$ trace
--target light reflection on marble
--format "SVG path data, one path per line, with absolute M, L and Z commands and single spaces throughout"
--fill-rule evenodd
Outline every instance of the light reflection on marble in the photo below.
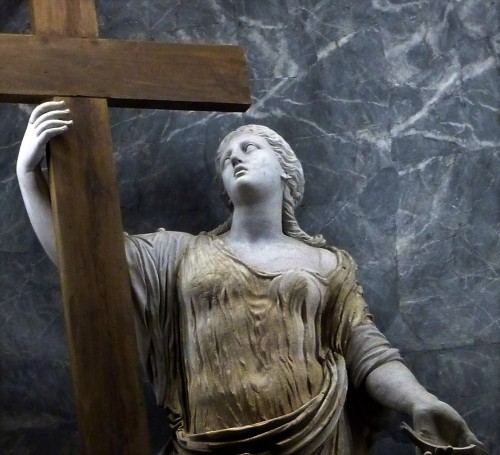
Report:
M 494 2 L 478 0 L 360 1 L 263 0 L 258 2 L 229 0 L 187 1 L 134 0 L 102 0 L 98 3 L 101 37 L 184 42 L 237 43 L 245 47 L 249 61 L 253 104 L 246 114 L 165 112 L 125 109 L 110 112 L 125 229 L 132 233 L 154 230 L 158 227 L 195 232 L 213 227 L 226 216 L 214 185 L 213 154 L 222 136 L 237 125 L 250 122 L 266 124 L 287 138 L 304 164 L 307 182 L 305 198 L 297 213 L 302 226 L 311 233 L 322 232 L 330 242 L 350 251 L 358 262 L 360 279 L 377 322 L 426 386 L 460 410 L 478 436 L 486 442 L 492 454 L 500 455 L 500 396 L 499 229 L 500 80 L 499 76 L 500 32 L 498 9 Z M 10 455 L 45 453 L 78 454 L 71 385 L 56 271 L 44 256 L 29 227 L 14 176 L 15 158 L 30 107 L 1 105 L 0 110 L 0 290 L 0 413 L 1 417 L 0 452 Z M 27 2 L 7 0 L 0 3 L 0 32 L 29 33 Z M 393 425 L 382 437 L 372 453 L 410 455 L 413 450 Z M 151 391 L 147 392 L 155 448 L 165 436 L 164 413 L 152 406 Z

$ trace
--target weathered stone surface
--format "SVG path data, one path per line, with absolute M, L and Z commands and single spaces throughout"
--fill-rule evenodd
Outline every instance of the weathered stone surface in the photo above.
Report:
M 499 286 L 500 162 L 500 80 L 498 72 L 500 52 L 499 10 L 495 2 L 476 0 L 431 0 L 415 1 L 365 0 L 305 1 L 291 0 L 247 2 L 212 0 L 206 1 L 110 0 L 98 2 L 101 37 L 241 44 L 246 48 L 252 80 L 253 105 L 245 115 L 233 114 L 115 110 L 111 113 L 125 228 L 131 233 L 151 231 L 159 227 L 196 232 L 214 227 L 227 216 L 214 185 L 213 155 L 220 139 L 230 130 L 244 123 L 262 123 L 280 132 L 291 144 L 304 165 L 307 180 L 305 197 L 298 211 L 299 222 L 310 233 L 322 232 L 331 243 L 348 250 L 358 262 L 360 279 L 378 324 L 402 353 L 423 384 L 458 409 L 494 454 L 500 454 L 499 389 L 500 328 Z M 65 339 L 56 272 L 41 251 L 29 227 L 14 176 L 16 155 L 30 108 L 1 105 L 0 110 L 0 308 L 0 414 L 2 418 L 0 452 L 10 454 L 78 454 Z M 8 0 L 0 4 L 0 32 L 28 33 L 27 2 Z M 411 455 L 413 451 L 394 426 L 385 433 L 373 452 L 377 454 Z M 156 447 L 164 436 L 163 415 L 151 406 L 151 423 Z

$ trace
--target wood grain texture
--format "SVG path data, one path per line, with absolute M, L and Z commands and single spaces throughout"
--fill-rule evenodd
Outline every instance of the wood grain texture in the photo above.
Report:
M 245 111 L 251 102 L 244 51 L 237 46 L 184 44 L 69 38 L 42 37 L 26 35 L 5 35 L 0 35 L 0 62 L 9 62 L 0 66 L 0 101 L 36 102 L 55 95 L 107 98 L 112 106 L 197 109 L 202 110 Z
M 57 36 L 72 36 L 94 38 L 98 37 L 98 28 L 94 0 L 30 0 L 30 12 L 32 31 L 38 35 Z
M 60 275 L 68 338 L 82 455 L 100 455 L 121 454 L 134 455 L 150 453 L 144 398 L 140 380 L 131 303 L 123 243 L 121 216 L 112 159 L 112 149 L 106 99 L 66 99 L 76 125 L 67 134 L 51 142 L 50 180 Z M 98 35 L 95 9 L 93 0 L 30 0 L 33 27 L 40 35 L 94 37 Z M 37 74 L 47 77 L 41 68 L 35 69 L 28 74 L 33 84 Z M 68 59 L 70 64 L 79 58 L 78 49 L 74 49 Z M 17 47 L 18 60 L 27 49 Z M 28 50 L 27 58 L 34 58 Z
M 83 454 L 146 454 L 148 441 L 144 400 L 140 381 L 127 271 L 125 259 L 119 202 L 112 160 L 112 147 L 109 129 L 106 100 L 69 98 L 65 100 L 72 112 L 76 127 L 51 142 L 51 192 L 58 251 L 58 259 L 69 343 L 76 404 Z
M 243 51 L 232 46 L 210 46 L 125 42 L 99 40 L 94 0 L 30 0 L 32 27 L 36 35 L 0 35 L 0 102 L 18 102 L 35 103 L 54 96 L 65 96 L 75 124 L 68 133 L 51 141 L 50 180 L 59 265 L 70 353 L 82 455 L 140 455 L 150 453 L 145 409 L 140 379 L 127 269 L 125 258 L 119 200 L 113 167 L 107 101 L 116 106 L 226 110 L 246 110 L 250 99 Z

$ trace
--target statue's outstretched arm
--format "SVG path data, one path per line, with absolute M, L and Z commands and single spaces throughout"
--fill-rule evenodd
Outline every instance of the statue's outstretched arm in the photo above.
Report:
M 378 402 L 390 408 L 410 415 L 413 420 L 413 426 L 416 432 L 427 439 L 443 445 L 461 446 L 471 444 L 482 447 L 482 443 L 473 434 L 463 419 L 453 408 L 425 390 L 408 368 L 400 362 L 395 361 L 386 363 L 372 371 L 366 378 L 366 387 L 369 394 Z
M 23 200 L 31 223 L 37 236 L 50 259 L 57 265 L 54 228 L 52 218 L 49 188 L 45 177 L 41 170 L 40 164 L 45 154 L 45 147 L 50 139 L 67 131 L 72 122 L 69 118 L 69 111 L 63 101 L 53 101 L 39 105 L 32 113 L 20 148 L 16 170 Z

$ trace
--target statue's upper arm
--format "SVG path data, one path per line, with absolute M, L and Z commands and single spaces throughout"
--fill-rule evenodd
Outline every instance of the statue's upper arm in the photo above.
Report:
M 319 265 L 320 269 L 325 275 L 330 273 L 337 268 L 338 260 L 336 254 L 326 249 L 322 248 L 319 251 Z

